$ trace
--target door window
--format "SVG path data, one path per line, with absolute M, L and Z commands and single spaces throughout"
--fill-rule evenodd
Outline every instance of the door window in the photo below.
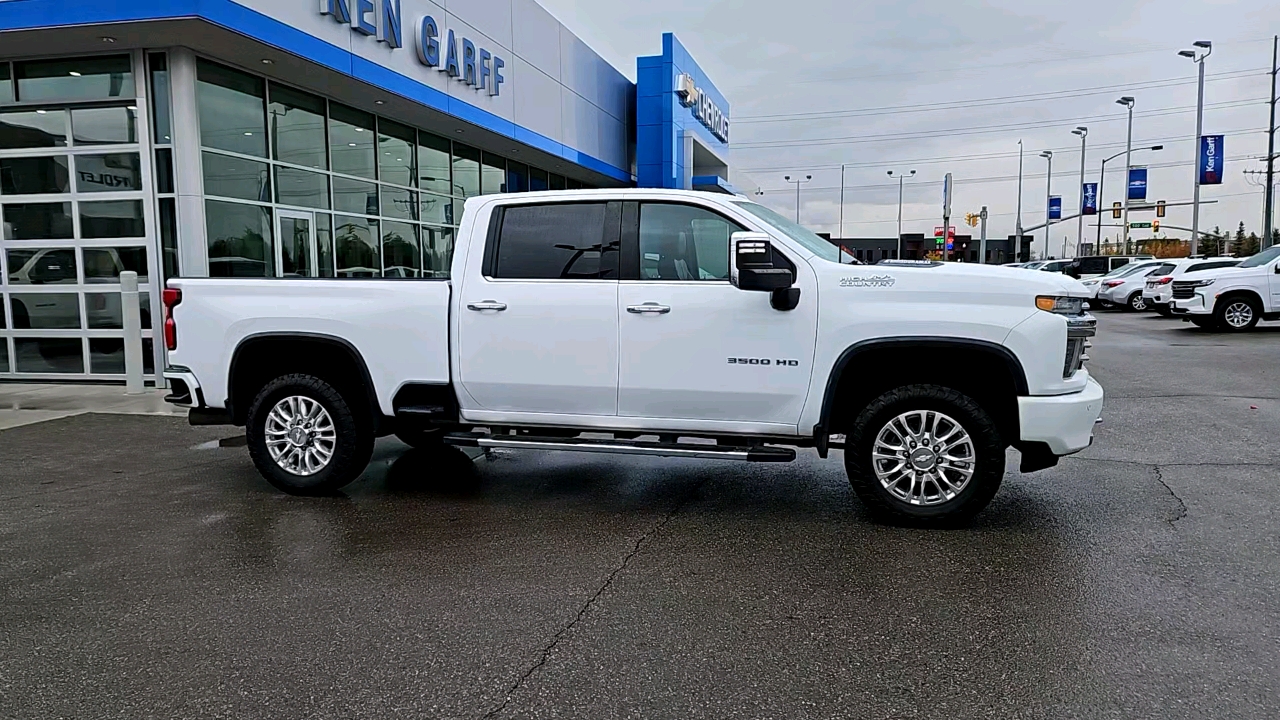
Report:
M 729 246 L 731 234 L 744 231 L 740 225 L 712 211 L 694 206 L 666 203 L 642 203 L 640 210 L 639 244 L 641 257 L 640 268 L 640 279 L 685 281 L 689 280 L 729 280 Z
M 550 204 L 511 206 L 504 208 L 492 277 L 507 279 L 616 279 L 618 275 L 618 244 L 615 233 L 608 233 L 606 225 L 607 207 L 605 203 L 556 203 Z

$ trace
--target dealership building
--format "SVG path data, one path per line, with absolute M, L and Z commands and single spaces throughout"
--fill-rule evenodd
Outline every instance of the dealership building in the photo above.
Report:
M 162 343 L 152 341 L 164 277 L 438 278 L 447 275 L 463 200 L 479 194 L 593 187 L 666 187 L 729 191 L 729 104 L 672 34 L 653 39 L 661 54 L 636 59 L 634 84 L 533 0 L 157 0 L 130 3 L 96 0 L 0 0 L 0 291 L 0 380 L 121 380 L 124 372 L 120 273 L 137 271 L 141 287 L 147 377 L 165 363 Z

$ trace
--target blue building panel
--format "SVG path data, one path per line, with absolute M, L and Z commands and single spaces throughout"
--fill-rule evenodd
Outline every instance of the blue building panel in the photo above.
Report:
M 693 158 L 685 157 L 685 137 L 691 135 L 727 167 L 729 144 L 714 133 L 698 116 L 699 105 L 687 106 L 678 93 L 681 88 L 681 78 L 687 76 L 698 94 L 702 95 L 724 118 L 726 130 L 730 107 L 723 95 L 673 34 L 667 32 L 663 37 L 663 53 L 659 56 L 645 56 L 637 59 L 637 147 L 638 185 L 671 188 L 684 187 L 685 169 L 693 163 Z M 661 158 L 662 172 L 655 173 L 655 158 Z M 647 129 L 659 125 L 662 131 L 654 134 Z

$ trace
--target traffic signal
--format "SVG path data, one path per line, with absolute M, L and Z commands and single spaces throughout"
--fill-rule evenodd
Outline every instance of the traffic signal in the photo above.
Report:
M 1160 221 L 1157 219 L 1152 222 L 1152 230 L 1153 234 L 1158 233 L 1160 229 Z
M 1122 216 L 1122 202 L 1114 202 L 1112 207 L 1112 211 L 1113 219 L 1120 219 Z
M 1166 216 L 1166 204 L 1164 200 L 1159 200 L 1156 204 L 1156 216 L 1162 218 Z
M 976 227 L 980 220 L 980 215 L 973 213 L 967 213 L 964 218 L 965 222 L 971 227 Z

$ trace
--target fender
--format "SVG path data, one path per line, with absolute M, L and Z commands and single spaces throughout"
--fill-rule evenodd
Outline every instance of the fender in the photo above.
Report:
M 850 346 L 843 351 L 832 366 L 825 389 L 819 420 L 813 429 L 815 447 L 822 458 L 826 458 L 828 453 L 830 417 L 837 388 L 846 367 L 858 355 L 871 351 L 884 349 L 903 350 L 915 350 L 949 348 L 977 349 L 994 354 L 1003 361 L 1014 380 L 1017 393 L 1022 396 L 1030 394 L 1025 372 L 1020 361 L 1009 348 L 1003 345 L 985 340 L 937 336 L 912 336 L 893 338 L 878 338 L 861 341 Z
M 376 420 L 382 414 L 371 375 L 361 354 L 352 343 L 342 338 L 325 334 L 302 332 L 264 332 L 246 336 L 237 344 L 231 359 L 227 381 L 228 397 L 225 402 L 225 407 L 229 417 L 237 418 L 236 409 L 233 405 L 234 399 L 234 384 L 239 362 L 246 347 L 263 340 L 300 340 L 330 345 L 343 351 L 353 360 L 360 373 L 370 407 Z

